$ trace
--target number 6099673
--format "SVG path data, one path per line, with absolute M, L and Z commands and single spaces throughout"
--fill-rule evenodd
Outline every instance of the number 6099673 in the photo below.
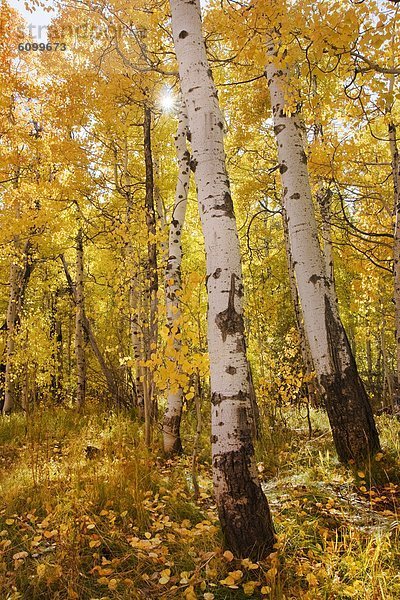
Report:
M 33 43 L 27 42 L 25 43 L 20 43 L 18 46 L 18 50 L 22 52 L 23 51 L 50 51 L 57 50 L 66 51 L 66 44 L 61 42 L 38 43 L 34 42 Z

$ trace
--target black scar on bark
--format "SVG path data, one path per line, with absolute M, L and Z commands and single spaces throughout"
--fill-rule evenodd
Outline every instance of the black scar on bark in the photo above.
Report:
M 163 429 L 168 431 L 168 433 L 174 437 L 174 442 L 172 448 L 167 454 L 181 454 L 183 450 L 182 444 L 180 436 L 180 429 L 181 415 L 176 415 L 174 416 L 164 416 Z
M 260 559 L 273 551 L 273 546 L 275 542 L 275 532 L 269 507 L 267 500 L 259 484 L 252 479 L 250 466 L 254 451 L 252 443 L 246 443 L 240 449 L 216 456 L 213 462 L 215 471 L 223 477 L 226 490 L 217 498 L 218 514 L 227 546 L 239 557 L 249 557 L 253 559 Z
M 290 198 L 293 199 L 300 199 L 300 195 L 299 193 L 295 193 L 291 195 Z
M 198 163 L 199 162 L 195 159 L 192 159 L 190 162 L 190 167 L 193 173 L 195 173 Z
M 304 151 L 305 150 L 301 150 L 300 157 L 300 159 L 302 163 L 307 164 L 307 157 Z
M 220 277 L 222 270 L 222 269 L 218 267 L 213 274 L 213 278 L 216 279 L 218 279 Z
M 244 334 L 244 324 L 242 315 L 238 314 L 235 309 L 234 303 L 235 295 L 235 283 L 236 275 L 232 272 L 231 279 L 231 284 L 229 294 L 228 306 L 227 309 L 221 312 L 216 315 L 215 322 L 222 334 L 223 341 L 225 342 L 228 335 L 240 334 Z
M 275 135 L 279 135 L 286 127 L 287 126 L 283 124 L 279 124 L 279 125 L 274 126 L 274 131 Z
M 188 32 L 184 30 L 182 30 L 179 34 L 179 36 L 178 34 L 179 39 L 183 39 L 187 37 L 188 36 Z
M 226 369 L 226 372 L 231 375 L 236 374 L 237 370 L 236 368 L 232 366 L 228 366 Z
M 215 209 L 224 211 L 224 214 L 229 217 L 232 218 L 234 217 L 234 211 L 232 199 L 231 195 L 227 190 L 224 195 L 223 202 L 223 204 L 215 205 Z
M 367 468 L 373 455 L 380 450 L 379 436 L 376 428 L 370 403 L 362 381 L 359 376 L 356 364 L 347 335 L 341 323 L 334 315 L 329 297 L 325 294 L 325 322 L 328 335 L 328 345 L 331 361 L 334 367 L 333 374 L 320 376 L 320 383 L 337 453 L 340 461 L 346 464 L 353 460 L 356 465 Z M 340 346 L 345 350 L 350 364 L 343 370 L 338 350 Z
M 322 276 L 318 276 L 317 274 L 313 274 L 309 279 L 309 282 L 313 283 L 314 285 L 319 281 L 324 280 L 324 277 Z
M 284 174 L 288 169 L 288 167 L 286 165 L 282 164 L 280 164 L 279 168 L 280 174 Z

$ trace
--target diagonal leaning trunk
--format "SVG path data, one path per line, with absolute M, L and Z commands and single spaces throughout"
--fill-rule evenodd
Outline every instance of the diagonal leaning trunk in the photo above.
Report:
M 178 175 L 172 219 L 169 230 L 168 259 L 165 275 L 167 323 L 169 331 L 170 342 L 173 350 L 170 365 L 175 372 L 179 367 L 174 357 L 181 349 L 180 327 L 181 313 L 179 298 L 177 294 L 181 289 L 182 233 L 185 217 L 190 179 L 190 153 L 187 146 L 188 127 L 186 109 L 183 102 L 178 118 L 178 127 L 175 141 L 178 165 Z M 169 454 L 180 453 L 182 449 L 180 430 L 183 391 L 181 386 L 173 382 L 169 387 L 167 399 L 167 405 L 163 422 L 163 439 L 164 453 Z
M 268 504 L 257 477 L 252 436 L 252 415 L 243 316 L 243 288 L 240 249 L 223 144 L 223 122 L 219 107 L 216 89 L 209 66 L 202 31 L 199 0 L 170 0 L 173 34 L 183 96 L 187 108 L 193 155 L 193 165 L 198 192 L 198 200 L 206 251 L 208 306 L 208 345 L 211 375 L 212 429 L 212 452 L 214 492 L 222 529 L 228 546 L 238 555 L 255 557 L 271 552 L 274 542 L 274 530 Z
M 286 114 L 284 92 L 286 74 L 282 67 L 277 65 L 274 39 L 268 35 L 267 43 L 269 59 L 266 71 L 271 100 L 282 183 L 290 246 L 295 269 L 296 280 L 304 318 L 304 324 L 317 377 L 327 411 L 337 452 L 340 460 L 345 463 L 353 461 L 357 464 L 362 464 L 379 449 L 379 439 L 367 394 L 358 373 L 355 361 L 335 303 L 319 243 L 317 226 L 312 198 L 299 113 Z

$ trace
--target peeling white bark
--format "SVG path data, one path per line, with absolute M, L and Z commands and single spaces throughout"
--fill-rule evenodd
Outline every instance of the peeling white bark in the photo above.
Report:
M 193 165 L 198 192 L 198 199 L 206 250 L 208 305 L 208 347 L 210 358 L 212 404 L 212 443 L 214 490 L 221 523 L 228 544 L 238 553 L 256 555 L 273 549 L 273 529 L 267 502 L 258 482 L 254 458 L 250 393 L 243 321 L 243 290 L 240 248 L 227 171 L 223 141 L 223 123 L 211 70 L 208 63 L 202 31 L 199 0 L 170 0 L 174 42 L 178 62 L 182 93 L 187 108 L 193 155 Z
M 178 354 L 182 346 L 181 338 L 176 335 L 180 333 L 180 325 L 181 315 L 180 302 L 177 294 L 181 289 L 182 237 L 182 232 L 185 218 L 190 180 L 190 153 L 187 146 L 188 124 L 186 109 L 183 102 L 179 113 L 177 133 L 175 139 L 178 167 L 178 174 L 173 212 L 169 230 L 168 258 L 165 276 L 167 324 L 170 334 L 173 338 L 173 349 Z M 169 454 L 182 451 L 182 447 L 180 435 L 180 423 L 181 419 L 183 390 L 179 385 L 177 390 L 168 389 L 167 404 L 163 424 L 163 442 L 165 454 Z M 171 358 L 171 368 L 175 370 L 180 368 Z

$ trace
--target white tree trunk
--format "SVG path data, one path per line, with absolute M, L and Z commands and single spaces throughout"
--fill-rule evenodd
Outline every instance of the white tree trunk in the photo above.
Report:
M 284 67 L 277 61 L 275 43 L 271 36 L 267 36 L 268 60 L 266 72 L 270 94 L 283 190 L 283 198 L 287 219 L 290 246 L 295 268 L 296 280 L 304 318 L 304 324 L 318 380 L 325 402 L 338 455 L 343 462 L 353 461 L 362 462 L 379 449 L 379 440 L 369 402 L 363 385 L 359 377 L 354 359 L 330 289 L 330 284 L 318 239 L 318 231 L 312 198 L 299 113 L 290 114 L 286 112 L 285 95 L 285 81 L 287 74 Z
M 84 329 L 85 314 L 84 301 L 84 278 L 83 255 L 83 238 L 82 229 L 79 229 L 76 239 L 76 275 L 75 294 L 76 302 L 75 333 L 75 350 L 77 374 L 77 403 L 80 410 L 85 403 L 86 389 L 86 361 L 85 352 Z
M 212 406 L 212 444 L 214 489 L 221 525 L 228 545 L 238 554 L 256 556 L 272 550 L 274 539 L 274 531 L 268 505 L 257 478 L 252 437 L 252 420 L 243 317 L 243 290 L 240 248 L 227 171 L 223 141 L 223 120 L 220 112 L 216 89 L 209 66 L 202 32 L 199 0 L 170 0 L 173 34 L 183 96 L 187 108 L 193 155 L 192 163 L 198 190 L 198 199 L 206 250 L 208 305 L 208 348 L 210 357 Z
M 397 142 L 397 129 L 394 123 L 392 122 L 388 125 L 390 149 L 391 153 L 394 196 L 394 241 L 393 248 L 394 292 L 395 314 L 396 357 L 397 383 L 395 392 L 394 403 L 397 410 L 400 408 L 400 160 Z
M 188 124 L 186 110 L 182 101 L 175 141 L 178 165 L 178 174 L 174 206 L 169 231 L 168 258 L 165 276 L 167 324 L 169 331 L 169 335 L 172 340 L 173 354 L 178 355 L 181 349 L 180 327 L 181 315 L 180 302 L 178 294 L 181 288 L 182 238 L 182 233 L 185 217 L 190 181 L 190 153 L 187 147 Z M 183 391 L 180 385 L 173 382 L 168 391 L 167 404 L 163 422 L 163 442 L 165 454 L 178 453 L 182 451 L 182 446 L 180 434 L 180 426 L 182 410 L 182 401 Z M 175 373 L 179 368 L 179 364 L 173 356 L 170 360 L 170 369 Z
M 304 367 L 307 378 L 307 392 L 309 400 L 316 406 L 318 406 L 319 400 L 315 386 L 314 377 L 311 377 L 314 370 L 311 354 L 304 326 L 304 318 L 297 288 L 294 264 L 289 241 L 288 222 L 286 212 L 284 207 L 282 207 L 282 216 L 284 236 L 285 248 L 287 260 L 289 280 L 292 301 L 295 315 L 295 319 L 300 341 L 300 348 Z

